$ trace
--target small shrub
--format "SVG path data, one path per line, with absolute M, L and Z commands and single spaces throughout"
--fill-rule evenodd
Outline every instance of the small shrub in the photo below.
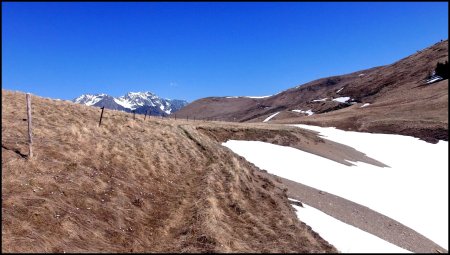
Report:
M 443 63 L 438 62 L 436 67 L 435 70 L 435 75 L 437 75 L 443 78 L 444 79 L 448 79 L 448 75 L 449 71 L 448 66 L 448 61 L 446 61 Z

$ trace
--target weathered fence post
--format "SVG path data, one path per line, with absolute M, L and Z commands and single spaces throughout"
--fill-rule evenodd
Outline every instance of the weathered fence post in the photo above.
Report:
M 145 115 L 144 119 L 145 121 L 148 111 L 148 109 L 145 113 Z
M 176 114 L 174 115 L 175 117 L 175 121 L 176 119 Z
M 100 118 L 99 123 L 99 127 L 101 124 L 102 118 L 104 109 L 104 105 L 103 107 L 100 108 L 102 109 Z
M 27 106 L 27 110 L 28 128 L 29 148 L 29 158 L 30 160 L 33 156 L 32 147 L 32 127 L 31 110 L 31 96 L 28 92 L 26 95 Z
M 133 120 L 135 120 L 135 110 L 131 111 L 133 112 Z

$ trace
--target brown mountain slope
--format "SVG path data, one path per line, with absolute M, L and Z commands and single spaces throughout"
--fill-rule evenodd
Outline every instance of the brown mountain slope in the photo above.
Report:
M 334 248 L 298 219 L 287 199 L 286 191 L 276 187 L 272 181 L 256 174 L 257 168 L 221 145 L 207 133 L 208 126 L 225 127 L 223 123 L 191 122 L 150 117 L 144 121 L 140 115 L 135 121 L 131 114 L 114 111 L 105 111 L 101 127 L 97 127 L 100 109 L 66 102 L 49 100 L 33 96 L 32 103 L 34 146 L 34 159 L 27 160 L 25 94 L 2 90 L 2 252 L 337 252 Z M 297 131 L 296 136 L 306 144 L 317 144 L 325 141 L 308 131 Z M 352 148 L 345 148 L 349 154 Z M 197 129 L 199 125 L 203 126 L 202 130 Z
M 389 65 L 364 70 L 344 75 L 329 77 L 313 81 L 282 92 L 267 98 L 255 99 L 242 97 L 238 98 L 206 98 L 195 101 L 176 113 L 178 118 L 187 117 L 200 119 L 211 118 L 228 121 L 251 122 L 260 122 L 272 114 L 279 112 L 270 122 L 281 123 L 304 123 L 325 126 L 334 126 L 345 129 L 373 132 L 392 133 L 416 136 L 431 142 L 439 140 L 448 140 L 448 80 L 427 85 L 424 81 L 438 63 L 448 60 L 448 39 Z M 340 97 L 351 97 L 350 101 L 346 103 L 331 100 Z M 309 116 L 292 110 L 313 111 L 314 115 Z M 364 103 L 370 103 L 368 107 L 360 108 Z

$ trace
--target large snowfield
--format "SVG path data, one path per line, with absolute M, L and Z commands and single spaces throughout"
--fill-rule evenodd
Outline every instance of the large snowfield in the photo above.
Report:
M 327 128 L 305 125 L 293 125 L 302 128 L 318 131 L 323 138 L 347 145 L 390 167 L 380 167 L 360 162 L 351 162 L 355 166 L 347 166 L 320 156 L 289 147 L 256 141 L 239 141 L 231 140 L 222 144 L 262 169 L 274 174 L 336 195 L 368 207 L 397 221 L 413 229 L 448 250 L 448 142 L 440 141 L 436 144 L 431 144 L 409 136 L 344 131 L 334 128 Z M 344 243 L 344 250 L 356 251 L 351 247 L 346 247 Z M 338 243 L 333 245 L 341 247 Z

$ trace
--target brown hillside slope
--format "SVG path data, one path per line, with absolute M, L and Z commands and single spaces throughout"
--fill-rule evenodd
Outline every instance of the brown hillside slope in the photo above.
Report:
M 391 133 L 415 136 L 431 142 L 439 140 L 448 140 L 448 81 L 442 81 L 434 84 L 426 85 L 424 80 L 436 66 L 437 62 L 443 62 L 448 59 L 448 39 L 389 65 L 364 70 L 348 74 L 320 79 L 296 87 L 267 98 L 253 99 L 243 97 L 239 98 L 206 98 L 195 101 L 176 113 L 178 117 L 212 118 L 229 121 L 250 122 L 261 122 L 270 115 L 281 112 L 269 122 L 280 123 L 301 123 L 328 126 L 334 126 L 345 129 L 374 132 Z M 331 99 L 340 97 L 350 97 L 355 104 L 335 102 Z M 312 110 L 315 114 L 311 116 L 301 113 L 295 112 L 291 110 Z M 368 107 L 360 108 L 365 103 L 371 103 Z M 316 101 L 324 98 L 328 98 L 324 101 Z
M 66 102 L 32 97 L 34 147 L 34 159 L 27 160 L 25 94 L 2 90 L 2 252 L 256 252 L 336 252 L 335 248 L 330 245 L 303 223 L 299 222 L 287 199 L 285 190 L 278 189 L 272 181 L 255 174 L 255 167 L 194 127 L 206 122 L 177 121 L 152 117 L 145 120 L 139 115 L 134 121 L 131 114 L 114 111 L 105 111 L 102 127 L 98 127 L 100 109 Z M 303 130 L 302 139 L 314 143 L 314 134 Z
M 448 141 L 448 80 L 444 80 L 431 85 L 405 91 L 393 92 L 401 94 L 399 98 L 390 97 L 386 97 L 382 100 L 377 101 L 365 107 L 361 108 L 363 104 L 359 103 L 343 109 L 321 114 L 316 114 L 309 116 L 281 116 L 281 118 L 274 118 L 273 123 L 287 123 L 296 124 L 301 123 L 322 126 L 333 126 L 345 130 L 352 130 L 364 132 L 399 134 L 417 137 L 431 143 L 435 143 L 441 140 Z M 419 98 L 413 98 L 418 94 L 422 96 Z

